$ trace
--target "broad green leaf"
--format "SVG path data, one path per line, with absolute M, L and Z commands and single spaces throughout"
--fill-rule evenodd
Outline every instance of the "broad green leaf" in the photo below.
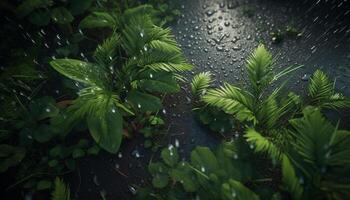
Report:
M 170 93 L 177 92 L 181 89 L 180 88 L 172 74 L 173 73 L 164 73 L 148 71 L 147 73 L 144 73 L 138 82 L 138 85 L 143 89 L 147 90 L 151 92 L 155 92 Z
M 168 184 L 169 180 L 168 170 L 166 166 L 162 163 L 158 162 L 156 163 L 150 163 L 148 167 L 149 172 L 150 172 L 153 177 L 152 182 L 153 186 L 157 188 L 163 188 Z
M 135 108 L 136 109 L 142 112 L 151 111 L 157 111 L 163 107 L 159 98 L 149 94 L 140 92 L 135 90 L 133 90 L 129 92 L 127 99 L 128 101 L 132 102 Z
M 106 12 L 93 12 L 93 13 L 89 15 L 82 20 L 79 25 L 79 27 L 83 29 L 92 28 L 101 28 L 106 27 L 114 29 L 117 25 L 117 22 L 113 16 Z
M 223 184 L 222 187 L 221 191 L 222 193 L 222 199 L 225 200 L 259 200 L 260 198 L 252 191 L 241 183 L 232 179 L 231 178 L 228 182 Z
M 51 118 L 56 116 L 59 114 L 59 110 L 56 106 L 55 98 L 54 100 L 52 97 L 45 96 L 38 99 L 33 100 L 29 105 L 29 108 L 31 116 L 35 118 L 37 120 L 42 120 L 47 118 Z
M 56 7 L 58 8 L 54 8 L 51 12 L 51 17 L 55 23 L 62 24 L 67 24 L 73 21 L 74 19 L 74 18 L 70 12 L 70 11 L 63 7 Z
M 111 153 L 116 153 L 119 149 L 122 139 L 123 120 L 121 115 L 118 109 L 117 109 L 112 106 L 109 106 L 106 111 L 101 113 L 97 113 L 93 115 L 90 115 L 87 119 L 87 124 L 91 135 L 96 142 L 102 148 Z
M 199 186 L 196 180 L 196 176 L 191 168 L 187 162 L 182 162 L 178 164 L 177 168 L 171 170 L 170 173 L 171 178 L 175 180 L 175 181 L 179 181 L 183 186 L 186 192 L 195 192 L 198 187 Z
M 153 177 L 152 181 L 152 185 L 156 188 L 162 188 L 166 187 L 169 181 L 169 179 L 168 175 L 163 175 L 157 174 Z
M 90 85 L 93 85 L 102 87 L 104 83 L 103 83 L 106 78 L 102 78 L 105 76 L 104 69 L 91 63 L 73 59 L 58 59 L 51 61 L 50 64 L 55 70 L 71 79 Z
M 289 191 L 292 197 L 296 200 L 301 199 L 303 191 L 303 189 L 301 185 L 300 184 L 299 179 L 296 175 L 295 171 L 292 165 L 287 156 L 284 156 L 282 160 L 282 179 L 283 185 L 287 191 Z
M 174 167 L 177 163 L 179 159 L 179 156 L 177 150 L 173 146 L 169 146 L 169 148 L 166 148 L 162 150 L 161 155 L 162 158 L 165 163 L 171 167 Z
M 72 157 L 75 159 L 80 158 L 85 156 L 85 152 L 81 149 L 79 148 L 75 149 L 74 149 L 72 153 Z
M 17 147 L 5 144 L 1 144 L 0 147 L 0 173 L 4 172 L 8 170 L 8 168 L 18 165 L 24 158 L 26 154 L 26 150 L 25 149 L 21 147 Z
M 203 173 L 212 173 L 219 169 L 218 161 L 212 151 L 207 147 L 196 147 L 191 153 L 191 162 L 194 167 L 198 170 L 199 170 Z
M 33 138 L 38 142 L 43 143 L 50 141 L 56 134 L 53 130 L 51 126 L 44 124 L 43 124 L 38 127 L 38 128 L 34 130 Z

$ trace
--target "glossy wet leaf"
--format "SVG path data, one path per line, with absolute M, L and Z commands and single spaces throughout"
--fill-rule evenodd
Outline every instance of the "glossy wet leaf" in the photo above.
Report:
M 131 91 L 130 91 L 127 98 L 128 101 L 132 102 L 136 110 L 138 110 L 142 112 L 151 111 L 156 111 L 162 108 L 161 102 L 159 98 L 155 96 L 145 93 L 140 92 L 135 90 Z
M 171 147 L 163 149 L 161 152 L 161 156 L 164 162 L 171 167 L 174 167 L 177 163 L 179 159 L 179 156 L 177 151 L 176 148 L 175 148 L 171 146 Z
M 119 110 L 110 108 L 102 114 L 97 114 L 87 117 L 87 124 L 91 135 L 96 142 L 102 148 L 111 153 L 116 153 L 119 149 L 121 143 L 122 137 L 123 120 Z
M 67 24 L 73 21 L 74 19 L 74 18 L 70 12 L 70 11 L 63 7 L 56 7 L 58 8 L 54 8 L 51 12 L 51 17 L 55 23 L 62 24 Z
M 112 29 L 116 27 L 117 23 L 113 16 L 106 12 L 93 12 L 93 13 L 89 15 L 82 20 L 79 25 L 79 27 L 83 29 L 90 28 L 101 28 L 105 27 L 112 28 Z
M 103 86 L 104 79 L 100 78 L 104 76 L 104 72 L 102 68 L 91 63 L 86 62 L 74 59 L 57 59 L 51 61 L 50 64 L 57 71 L 71 79 L 90 85 Z
M 218 161 L 212 151 L 207 147 L 196 147 L 191 153 L 191 163 L 199 170 L 204 173 L 209 173 L 214 172 L 219 169 Z

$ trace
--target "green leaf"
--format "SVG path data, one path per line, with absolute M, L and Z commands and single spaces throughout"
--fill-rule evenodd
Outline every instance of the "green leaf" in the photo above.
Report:
M 59 164 L 58 160 L 54 159 L 55 160 L 50 160 L 48 163 L 49 166 L 53 168 L 54 167 L 58 165 Z
M 149 172 L 150 172 L 153 177 L 152 182 L 153 186 L 157 188 L 163 188 L 167 185 L 169 181 L 169 177 L 167 173 L 168 171 L 167 167 L 163 164 L 158 162 L 156 163 L 150 163 L 148 167 Z
M 94 1 L 95 0 L 70 0 L 69 2 L 70 4 L 69 9 L 73 15 L 78 15 L 83 13 L 90 8 L 90 7 Z
M 102 148 L 111 153 L 116 153 L 119 149 L 122 139 L 122 135 L 123 121 L 121 113 L 114 106 L 110 106 L 104 112 L 91 115 L 87 118 L 87 123 L 90 133 L 93 138 Z
M 197 96 L 201 95 L 205 93 L 207 88 L 210 87 L 211 83 L 213 82 L 211 78 L 211 73 L 209 72 L 202 72 L 194 76 L 191 82 L 191 91 L 193 95 L 197 95 Z
M 81 149 L 79 148 L 75 149 L 74 149 L 72 153 L 72 157 L 75 159 L 80 158 L 85 156 L 85 152 Z
M 33 100 L 29 105 L 29 108 L 31 116 L 35 118 L 37 120 L 42 120 L 47 118 L 51 118 L 56 116 L 59 114 L 59 110 L 56 106 L 56 102 L 55 101 L 52 97 L 45 96 L 38 99 Z
M 260 198 L 252 191 L 241 183 L 232 179 L 231 178 L 228 182 L 223 184 L 221 189 L 222 193 L 222 199 L 225 200 L 259 200 Z
M 180 88 L 172 74 L 173 73 L 169 73 L 163 72 L 163 73 L 152 71 L 147 71 L 141 75 L 140 80 L 138 80 L 138 84 L 140 88 L 153 92 L 172 93 L 177 92 L 181 89 Z
M 50 141 L 55 135 L 51 126 L 44 124 L 43 124 L 38 127 L 38 128 L 34 130 L 33 138 L 37 141 L 41 143 L 44 143 Z
M 219 108 L 229 114 L 234 114 L 237 119 L 241 121 L 251 121 L 256 122 L 255 116 L 253 112 L 253 100 L 251 96 L 247 93 L 239 88 L 229 84 L 225 82 L 225 85 L 217 89 L 210 89 L 202 98 L 203 101 L 208 104 Z
M 100 28 L 107 27 L 112 29 L 116 28 L 117 24 L 117 22 L 114 17 L 106 12 L 93 12 L 93 13 L 89 15 L 82 20 L 79 25 L 79 27 L 83 29 L 92 28 Z
M 54 190 L 51 195 L 53 195 L 52 196 L 51 200 L 70 200 L 70 190 L 68 186 L 63 182 L 63 180 L 57 177 L 55 180 L 54 185 Z
M 150 115 L 149 122 L 152 126 L 153 125 L 164 125 L 164 120 L 162 118 L 152 115 L 151 117 Z
M 287 191 L 289 191 L 292 197 L 296 200 L 301 199 L 303 193 L 303 189 L 301 185 L 300 184 L 299 179 L 296 175 L 295 171 L 287 156 L 284 156 L 282 162 L 282 179 L 283 185 Z
M 192 164 L 195 168 L 203 173 L 207 174 L 215 172 L 219 169 L 219 165 L 217 160 L 215 156 L 211 150 L 209 148 L 205 147 L 196 147 L 191 153 L 191 162 Z
M 98 154 L 100 150 L 99 146 L 95 145 L 91 147 L 87 150 L 87 154 L 92 155 L 98 155 Z
M 334 109 L 345 108 L 350 108 L 350 100 L 339 93 L 336 93 L 333 87 L 333 85 L 330 81 L 326 74 L 319 70 L 317 70 L 313 75 L 310 80 L 310 82 L 308 88 L 308 92 L 311 98 L 311 104 L 322 108 L 330 108 Z
M 74 19 L 74 18 L 70 12 L 70 11 L 63 7 L 56 7 L 58 8 L 54 8 L 51 12 L 51 17 L 55 23 L 62 24 L 67 24 L 73 21 Z
M 0 173 L 4 172 L 8 170 L 8 168 L 18 165 L 24 158 L 26 154 L 26 150 L 25 149 L 21 147 L 17 147 L 5 144 L 1 144 L 0 147 Z
M 161 155 L 162 158 L 165 163 L 171 167 L 174 167 L 177 163 L 179 159 L 179 156 L 177 151 L 173 146 L 169 146 L 169 148 L 166 148 L 162 150 Z
M 128 101 L 132 102 L 135 108 L 136 109 L 142 111 L 140 112 L 153 111 L 157 111 L 163 107 L 159 98 L 149 94 L 140 92 L 135 90 L 133 90 L 129 92 L 127 99 Z
M 244 136 L 248 142 L 254 146 L 255 147 L 255 151 L 258 152 L 268 153 L 268 154 L 271 158 L 276 160 L 279 161 L 282 159 L 282 153 L 278 147 L 271 141 L 270 142 L 271 138 L 267 138 L 263 136 L 255 130 L 251 128 L 249 128 Z
M 159 189 L 166 187 L 169 181 L 169 179 L 168 175 L 161 175 L 157 174 L 153 177 L 152 181 L 152 185 L 156 188 L 160 188 Z
M 91 63 L 85 62 L 79 60 L 71 59 L 58 59 L 50 61 L 50 64 L 55 70 L 71 79 L 90 85 L 98 86 L 103 87 L 104 83 L 104 80 L 106 80 L 105 75 L 104 69 Z
M 178 167 L 176 169 L 172 169 L 170 173 L 171 178 L 175 180 L 175 181 L 179 181 L 183 186 L 186 192 L 195 192 L 199 186 L 196 180 L 196 177 L 194 173 L 193 175 L 193 170 L 192 170 L 187 162 L 181 162 L 183 163 L 179 163 Z
M 255 50 L 247 61 L 246 67 L 254 95 L 255 97 L 259 97 L 262 90 L 266 88 L 270 83 L 273 79 L 273 71 L 272 71 L 274 63 L 272 56 L 263 45 L 259 45 L 257 49 Z
M 36 189 L 40 191 L 41 190 L 45 190 L 51 188 L 52 184 L 52 182 L 48 180 L 42 180 L 38 182 L 37 185 Z

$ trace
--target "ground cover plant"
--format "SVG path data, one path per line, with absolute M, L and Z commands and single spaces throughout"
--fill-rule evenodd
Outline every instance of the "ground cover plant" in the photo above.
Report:
M 197 101 L 195 110 L 200 121 L 218 133 L 231 132 L 231 139 L 223 142 L 221 146 L 216 149 L 216 154 L 206 147 L 197 147 L 191 153 L 190 161 L 180 161 L 179 155 L 176 148 L 171 145 L 168 149 L 163 149 L 161 153 L 162 162 L 151 162 L 148 167 L 152 177 L 152 187 L 140 189 L 139 199 L 290 199 L 344 199 L 349 195 L 346 188 L 349 184 L 348 169 L 349 156 L 348 151 L 349 131 L 339 129 L 338 125 L 332 125 L 324 116 L 321 111 L 325 109 L 338 109 L 350 107 L 350 100 L 334 90 L 333 85 L 324 72 L 317 70 L 311 77 L 307 92 L 308 96 L 304 98 L 292 92 L 283 92 L 283 84 L 269 94 L 268 86 L 283 76 L 299 68 L 295 67 L 287 68 L 276 74 L 274 69 L 275 65 L 272 55 L 261 44 L 247 60 L 246 69 L 248 73 L 249 83 L 247 87 L 240 87 L 226 83 L 218 88 L 213 88 L 211 74 L 207 72 L 196 75 L 193 79 L 191 85 L 191 90 Z M 261 172 L 265 170 L 262 163 L 270 159 L 274 170 L 281 173 L 274 176 L 268 176 Z M 238 121 L 243 127 L 243 136 L 232 134 L 237 127 L 227 125 L 222 122 L 229 120 Z M 259 154 L 267 155 L 264 159 L 259 158 Z M 335 184 L 335 178 L 343 180 Z M 272 183 L 278 183 L 277 187 L 271 187 Z M 218 110 L 224 113 L 218 117 Z
M 156 26 L 170 21 L 162 19 L 162 23 L 158 15 L 159 11 L 150 5 L 137 6 L 138 2 L 114 3 L 112 10 L 104 1 L 102 6 L 94 1 L 85 2 L 85 7 L 78 6 L 79 0 L 65 3 L 31 1 L 27 0 L 18 5 L 15 13 L 20 17 L 46 30 L 55 25 L 34 23 L 32 15 L 41 22 L 40 15 L 45 13 L 58 14 L 58 18 L 51 16 L 54 23 L 59 25 L 64 33 L 69 26 L 67 35 L 73 35 L 73 40 L 67 38 L 65 46 L 60 43 L 61 36 L 57 35 L 55 39 L 59 40 L 55 56 L 45 55 L 47 57 L 40 58 L 43 52 L 42 42 L 33 37 L 34 44 L 40 43 L 31 49 L 18 49 L 12 60 L 12 67 L 6 68 L 1 75 L 1 107 L 4 112 L 1 113 L 1 173 L 14 173 L 13 184 L 5 186 L 4 191 L 19 190 L 22 197 L 29 193 L 39 198 L 53 188 L 52 199 L 69 199 L 69 188 L 58 178 L 74 171 L 80 158 L 99 154 L 101 148 L 111 153 L 117 153 L 123 136 L 130 138 L 139 131 L 148 139 L 147 146 L 156 150 L 160 144 L 152 139 L 160 133 L 164 122 L 156 113 L 162 106 L 162 100 L 166 94 L 180 91 L 178 82 L 181 78 L 180 73 L 193 68 L 185 60 L 169 29 Z M 81 53 L 82 60 L 78 60 L 79 43 L 83 40 L 92 40 L 91 36 L 84 32 L 93 29 L 104 29 L 106 33 L 90 57 Z M 56 95 L 43 91 L 44 86 L 54 77 L 62 80 Z M 76 20 L 70 17 L 75 9 L 81 9 L 74 14 L 81 16 Z M 39 30 L 41 40 L 48 33 L 43 29 Z M 78 136 L 76 132 L 87 132 L 92 135 Z M 65 98 L 55 97 L 61 92 L 68 94 Z M 51 68 L 68 77 L 63 78 Z M 154 1 L 159 6 L 166 4 Z M 58 7 L 62 12 L 54 12 Z M 61 18 L 67 21 L 60 23 Z M 71 55 L 75 59 L 67 59 Z M 78 26 L 74 27 L 78 19 Z M 158 134 L 153 133 L 157 129 Z M 79 95 L 74 94 L 78 91 Z

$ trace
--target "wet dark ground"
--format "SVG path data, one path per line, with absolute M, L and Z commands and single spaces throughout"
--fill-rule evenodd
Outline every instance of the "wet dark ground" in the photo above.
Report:
M 195 0 L 189 1 L 184 0 L 181 7 L 183 14 L 177 22 L 171 26 L 178 42 L 182 45 L 185 55 L 196 68 L 185 76 L 189 79 L 198 72 L 211 71 L 215 76 L 216 84 L 226 82 L 245 84 L 244 60 L 262 40 L 276 57 L 278 70 L 293 64 L 302 64 L 306 66 L 289 76 L 290 81 L 286 88 L 302 94 L 309 77 L 315 69 L 320 68 L 336 79 L 335 87 L 350 97 L 350 1 L 327 0 L 301 1 L 262 0 L 234 1 Z M 90 200 L 101 199 L 100 192 L 105 192 L 107 199 L 130 199 L 137 185 L 151 184 L 146 175 L 147 165 L 151 158 L 157 159 L 157 154 L 153 155 L 150 150 L 144 150 L 142 137 L 138 136 L 132 140 L 124 140 L 121 148 L 121 152 L 117 155 L 103 154 L 95 158 L 90 158 L 80 163 L 78 172 L 70 176 L 72 180 L 71 187 L 73 192 L 72 196 L 78 199 Z M 191 112 L 191 99 L 188 84 L 183 84 L 181 93 L 170 96 L 165 100 L 165 115 L 168 125 L 168 133 L 165 144 L 175 144 L 175 140 L 179 142 L 179 150 L 185 158 L 196 145 L 203 145 L 213 147 L 220 141 L 220 137 L 208 131 L 197 122 Z M 302 36 L 295 38 L 285 38 L 280 44 L 273 44 L 269 33 L 277 29 L 285 29 L 286 25 L 291 25 L 302 31 Z M 350 128 L 350 111 L 344 111 L 341 120 L 343 127 Z

